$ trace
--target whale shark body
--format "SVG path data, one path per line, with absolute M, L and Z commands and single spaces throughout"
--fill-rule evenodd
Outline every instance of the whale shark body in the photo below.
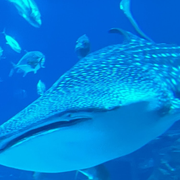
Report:
M 83 58 L 73 67 L 59 78 L 51 88 L 42 96 L 9 120 L 0 126 L 0 164 L 6 166 L 19 169 L 40 172 L 62 172 L 89 168 L 110 160 L 126 155 L 140 148 L 150 141 L 163 133 L 180 118 L 180 46 L 157 43 L 150 42 L 121 29 L 117 30 L 124 35 L 125 39 L 123 43 L 106 47 L 100 50 L 90 54 Z

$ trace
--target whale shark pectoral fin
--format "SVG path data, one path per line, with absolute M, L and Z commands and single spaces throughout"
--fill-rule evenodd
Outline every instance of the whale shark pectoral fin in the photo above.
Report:
M 104 164 L 102 164 L 92 167 L 80 170 L 78 170 L 76 174 L 79 172 L 87 177 L 89 178 L 87 179 L 91 179 L 104 180 L 110 180 L 110 176 L 108 171 Z

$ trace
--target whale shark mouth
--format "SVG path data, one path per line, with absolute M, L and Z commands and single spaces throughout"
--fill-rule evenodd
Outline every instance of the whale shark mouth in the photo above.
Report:
M 69 127 L 74 126 L 83 122 L 88 121 L 94 119 L 91 115 L 91 113 L 103 112 L 108 111 L 106 110 L 108 109 L 98 109 L 90 108 L 88 109 L 82 109 L 78 110 L 76 109 L 70 110 L 55 114 L 45 119 L 43 119 L 38 123 L 29 127 L 25 127 L 24 129 L 20 130 L 15 134 L 13 134 L 10 136 L 5 136 L 0 139 L 1 142 L 0 153 L 13 146 L 15 146 L 28 140 L 35 137 L 53 132 L 54 131 L 60 130 L 61 128 L 65 128 Z M 112 111 L 119 108 L 120 107 L 112 107 L 114 108 L 107 110 Z
M 74 117 L 69 120 L 62 120 L 54 122 L 48 123 L 50 124 L 45 124 L 34 128 L 30 128 L 30 129 L 25 131 L 24 133 L 20 133 L 19 135 L 15 135 L 15 137 L 13 136 L 6 139 L 2 145 L 0 151 L 0 153 L 4 151 L 13 146 L 15 146 L 37 136 L 38 136 L 50 133 L 54 131 L 59 130 L 59 129 L 68 127 L 73 126 L 86 121 L 91 120 L 93 119 L 89 117 Z M 59 114 L 57 115 L 55 115 L 47 119 L 48 122 L 51 119 L 57 119 L 58 116 L 60 116 Z M 67 116 L 70 118 L 71 114 L 73 111 L 70 112 L 69 111 Z

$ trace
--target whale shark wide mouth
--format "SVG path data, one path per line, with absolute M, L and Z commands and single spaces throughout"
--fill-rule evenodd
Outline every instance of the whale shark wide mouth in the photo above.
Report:
M 76 113 L 76 111 L 70 111 L 67 113 L 66 111 L 65 114 L 66 117 L 63 121 L 61 117 L 60 119 L 60 114 L 57 114 L 46 119 L 46 120 L 43 121 L 46 122 L 34 127 L 29 128 L 29 129 L 24 131 L 8 137 L 4 137 L 2 140 L 0 149 L 0 153 L 14 146 L 18 145 L 22 143 L 38 136 L 50 133 L 58 130 L 62 128 L 67 128 L 81 123 L 90 120 L 92 120 L 92 118 L 87 116 L 73 116 L 73 113 Z M 83 110 L 81 113 L 85 113 Z M 68 119 L 68 120 L 66 119 L 67 117 Z M 58 120 L 59 117 L 59 122 Z M 47 123 L 48 122 L 50 123 Z

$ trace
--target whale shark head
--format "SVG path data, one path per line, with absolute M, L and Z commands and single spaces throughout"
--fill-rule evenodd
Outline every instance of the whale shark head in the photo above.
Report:
M 102 163 L 130 153 L 138 149 L 150 141 L 163 133 L 176 121 L 180 118 L 180 90 L 179 86 L 180 82 L 179 76 L 180 72 L 180 47 L 175 45 L 159 44 L 149 42 L 121 29 L 112 29 L 111 32 L 119 32 L 124 35 L 125 39 L 123 43 L 106 47 L 89 55 L 82 59 L 73 67 L 58 79 L 56 83 L 42 96 L 9 120 L 0 126 L 0 164 L 8 167 L 39 172 L 60 172 L 90 168 Z

